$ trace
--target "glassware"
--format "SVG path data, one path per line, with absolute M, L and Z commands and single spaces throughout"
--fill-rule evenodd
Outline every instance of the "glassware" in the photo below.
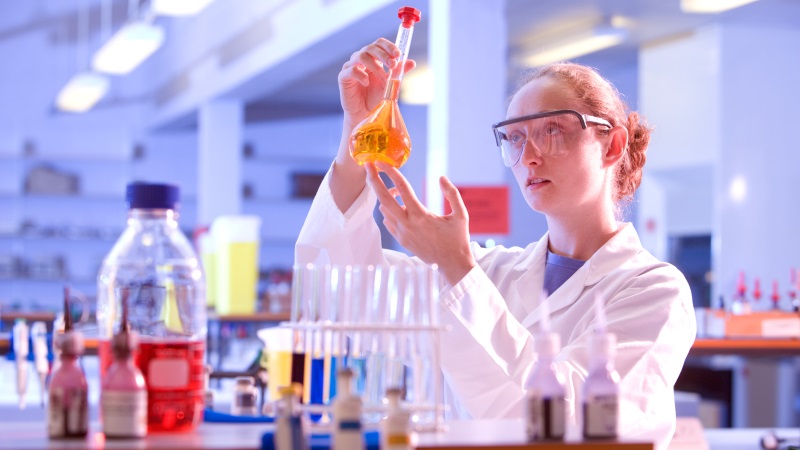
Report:
M 255 381 L 253 377 L 249 376 L 240 376 L 235 379 L 234 402 L 231 411 L 231 415 L 241 415 L 254 416 L 258 414 L 257 403 L 256 404 L 257 392 L 255 386 Z
M 398 98 L 413 31 L 414 25 L 421 17 L 420 11 L 411 7 L 401 7 L 397 15 L 402 21 L 399 27 L 396 43 L 401 52 L 401 57 L 395 67 L 390 71 L 384 97 L 380 104 L 370 112 L 369 116 L 365 119 L 355 128 L 350 137 L 350 152 L 353 159 L 361 165 L 378 161 L 382 161 L 399 168 L 405 163 L 411 153 L 411 142 L 398 105 Z
M 129 291 L 130 327 L 140 335 L 140 345 L 135 360 L 145 377 L 148 390 L 148 431 L 188 431 L 194 429 L 202 419 L 204 396 L 203 381 L 207 327 L 204 275 L 199 260 L 187 238 L 178 227 L 176 208 L 178 204 L 179 192 L 176 185 L 137 183 L 128 184 L 126 197 L 129 205 L 127 226 L 103 262 L 98 278 L 97 320 L 98 324 L 101 378 L 111 363 L 111 338 L 120 325 L 121 295 L 123 289 Z

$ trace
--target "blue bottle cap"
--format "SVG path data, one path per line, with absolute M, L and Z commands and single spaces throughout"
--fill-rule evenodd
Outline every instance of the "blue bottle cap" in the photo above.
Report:
M 179 189 L 177 185 L 140 182 L 133 182 L 127 185 L 126 194 L 126 200 L 129 209 L 176 209 L 179 201 Z

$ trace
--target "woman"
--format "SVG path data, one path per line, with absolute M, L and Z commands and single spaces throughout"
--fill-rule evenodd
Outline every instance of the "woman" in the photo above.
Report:
M 593 303 L 597 295 L 604 301 L 607 329 L 618 337 L 616 365 L 621 377 L 620 431 L 623 436 L 654 440 L 664 448 L 671 438 L 675 423 L 673 387 L 696 333 L 690 290 L 680 271 L 656 259 L 642 248 L 632 224 L 617 221 L 618 206 L 631 197 L 639 184 L 650 132 L 635 113 L 628 114 L 618 92 L 592 69 L 573 64 L 557 64 L 535 71 L 512 98 L 506 119 L 493 127 L 504 162 L 511 168 L 530 207 L 546 216 L 549 231 L 537 242 L 523 248 L 483 248 L 469 241 L 467 211 L 454 185 L 443 176 L 439 185 L 454 211 L 442 217 L 425 209 L 399 171 L 387 165 L 360 167 L 349 157 L 348 138 L 354 126 L 380 101 L 387 78 L 385 69 L 396 65 L 399 51 L 390 41 L 380 39 L 353 54 L 338 76 L 344 114 L 344 127 L 339 152 L 314 201 L 296 247 L 297 262 L 394 264 L 437 263 L 446 283 L 441 295 L 441 320 L 453 328 L 443 336 L 443 368 L 448 384 L 472 418 L 523 417 L 524 383 L 536 359 L 532 336 L 540 327 L 542 301 L 546 301 L 552 330 L 559 334 L 563 345 L 555 366 L 567 381 L 568 409 L 574 424 L 576 417 L 575 406 L 589 367 L 588 340 L 597 324 Z M 380 234 L 371 214 L 377 198 L 387 229 L 415 258 L 381 248 Z M 396 187 L 387 190 L 376 170 L 385 171 Z M 408 61 L 406 71 L 414 67 L 413 61 Z

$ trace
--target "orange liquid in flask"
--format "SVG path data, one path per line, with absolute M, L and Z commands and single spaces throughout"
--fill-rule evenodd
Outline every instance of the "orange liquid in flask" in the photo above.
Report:
M 397 99 L 400 86 L 400 80 L 389 80 L 390 85 L 384 100 L 371 112 L 369 116 L 356 127 L 350 138 L 350 149 L 352 158 L 361 165 L 381 161 L 398 168 L 406 162 L 411 152 L 411 141 L 399 109 Z

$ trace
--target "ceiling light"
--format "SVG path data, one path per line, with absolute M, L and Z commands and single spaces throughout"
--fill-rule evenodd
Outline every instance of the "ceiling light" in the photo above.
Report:
M 525 64 L 533 67 L 540 66 L 555 62 L 568 60 L 609 48 L 622 43 L 627 36 L 627 30 L 606 26 L 600 26 L 586 32 L 574 34 L 567 38 L 555 41 L 549 45 L 542 46 L 523 60 Z
M 732 9 L 757 1 L 758 0 L 681 0 L 681 10 L 686 13 L 717 13 Z
M 401 86 L 400 95 L 400 99 L 404 104 L 423 105 L 430 104 L 433 97 L 433 72 L 426 66 L 417 66 L 414 70 L 405 75 Z
M 164 32 L 162 27 L 144 22 L 133 22 L 124 26 L 107 42 L 95 53 L 92 62 L 92 66 L 96 71 L 119 75 L 130 73 L 161 46 L 164 40 Z
M 154 14 L 168 16 L 188 16 L 197 14 L 208 6 L 213 0 L 153 0 L 152 5 L 152 11 Z
M 71 78 L 65 87 L 61 89 L 56 100 L 56 105 L 60 110 L 70 112 L 84 112 L 90 109 L 107 93 L 109 86 L 109 81 L 105 76 L 89 72 L 84 72 L 76 75 Z

